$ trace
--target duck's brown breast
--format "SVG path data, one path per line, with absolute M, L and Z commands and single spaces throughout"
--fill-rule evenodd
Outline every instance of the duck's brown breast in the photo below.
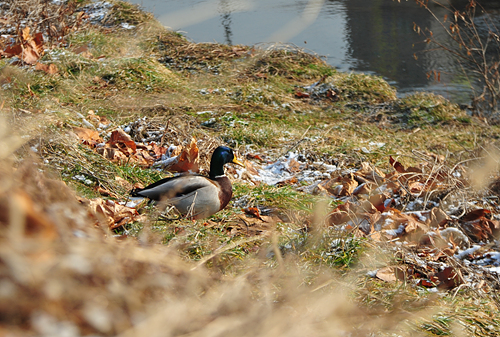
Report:
M 220 188 L 219 190 L 220 210 L 221 210 L 227 206 L 232 197 L 232 186 L 230 181 L 228 177 L 224 176 L 220 177 L 218 177 L 213 180 L 218 184 Z

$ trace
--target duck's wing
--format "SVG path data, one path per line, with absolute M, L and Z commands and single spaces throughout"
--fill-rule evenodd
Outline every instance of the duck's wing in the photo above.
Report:
M 221 209 L 221 204 L 218 187 L 214 184 L 212 184 L 197 189 L 191 192 L 174 198 L 168 199 L 168 203 L 176 207 L 181 214 L 194 219 L 204 218 L 216 213 Z
M 210 189 L 217 188 L 213 181 L 201 175 L 187 175 L 183 176 L 180 176 L 162 179 L 142 189 L 134 189 L 131 194 L 134 196 L 146 197 L 153 200 L 164 200 L 176 198 L 180 198 L 201 189 Z

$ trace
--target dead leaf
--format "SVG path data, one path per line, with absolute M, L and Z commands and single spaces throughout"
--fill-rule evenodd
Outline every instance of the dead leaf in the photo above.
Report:
M 106 200 L 99 198 L 89 200 L 89 210 L 91 214 L 99 219 L 104 220 L 106 224 L 111 230 L 118 228 L 131 222 L 137 220 L 139 214 L 135 208 L 128 207 L 118 204 L 111 200 Z
M 417 283 L 417 285 L 423 287 L 432 288 L 436 286 L 436 284 L 426 279 L 420 279 Z
M 475 242 L 486 241 L 490 239 L 494 239 L 500 228 L 499 222 L 497 221 L 490 220 L 484 217 L 482 217 L 477 220 L 466 222 L 461 225 L 461 227 L 468 236 Z
M 298 98 L 309 98 L 310 96 L 310 94 L 305 92 L 300 91 L 296 91 L 295 93 L 295 97 Z
M 57 229 L 55 225 L 45 213 L 35 204 L 30 196 L 25 192 L 21 190 L 17 190 L 10 193 L 10 198 L 0 203 L 0 224 L 12 224 L 13 219 L 19 220 L 20 223 L 15 223 L 15 225 L 19 225 L 24 230 L 23 234 L 30 237 L 52 241 L 58 237 Z M 16 216 L 11 218 L 11 212 L 15 212 Z
M 344 223 L 350 220 L 351 218 L 350 213 L 351 203 L 347 202 L 345 203 L 340 205 L 336 208 L 328 215 L 328 219 L 327 223 L 331 226 L 332 225 L 339 225 Z
M 86 145 L 88 145 L 92 147 L 95 147 L 95 145 L 103 142 L 102 138 L 100 137 L 98 132 L 97 131 L 79 127 L 73 127 L 72 130 L 81 141 Z
M 193 137 L 190 143 L 187 148 L 182 149 L 182 151 L 177 157 L 176 161 L 171 165 L 167 167 L 168 170 L 174 172 L 198 172 L 199 168 L 198 159 L 199 151 L 196 143 L 196 139 Z
M 288 179 L 277 182 L 276 185 L 278 187 L 280 187 L 288 185 L 293 185 L 298 183 L 298 179 L 294 176 Z
M 431 210 L 430 215 L 430 217 L 428 221 L 428 225 L 432 228 L 437 228 L 444 227 L 447 223 L 449 221 L 449 217 L 448 216 L 444 211 L 437 207 L 435 207 Z
M 472 211 L 471 211 L 464 215 L 460 220 L 466 222 L 478 220 L 479 218 L 483 217 L 487 214 L 489 214 L 492 212 L 486 209 L 477 209 Z
M 384 281 L 389 282 L 391 283 L 396 281 L 397 279 L 395 274 L 394 267 L 385 267 L 380 269 L 379 269 L 376 274 L 376 277 Z
M 365 195 L 369 195 L 371 193 L 373 186 L 373 184 L 366 182 L 368 183 L 363 183 L 359 185 L 354 189 L 353 194 L 354 196 L 365 194 Z
M 115 176 L 115 180 L 119 185 L 123 187 L 127 190 L 130 190 L 134 188 L 134 185 L 132 184 L 128 181 L 118 176 Z
M 38 62 L 35 66 L 35 70 L 43 71 L 44 72 L 50 75 L 54 75 L 58 73 L 59 71 L 54 63 L 48 64 Z
M 456 272 L 453 267 L 447 267 L 435 275 L 439 280 L 440 282 L 438 286 L 440 288 L 451 289 L 463 283 L 460 276 Z
M 381 172 L 378 168 L 374 167 L 372 167 L 369 163 L 365 162 L 362 162 L 362 168 L 355 172 L 355 175 L 364 177 L 365 178 L 369 180 L 378 184 L 382 184 L 385 179 L 385 174 Z
M 401 173 L 405 173 L 406 171 L 403 165 L 399 162 L 394 160 L 392 156 L 390 156 L 389 161 L 389 162 L 394 168 L 397 172 Z
M 118 149 L 117 148 L 103 147 L 99 147 L 101 148 L 97 148 L 96 152 L 103 156 L 105 158 L 111 161 L 120 163 L 121 162 L 126 162 L 128 157 L 122 152 Z
M 408 183 L 408 188 L 410 191 L 410 193 L 417 194 L 421 193 L 424 189 L 425 188 L 425 184 L 419 181 L 413 181 Z
M 292 158 L 288 163 L 288 171 L 291 173 L 295 173 L 299 171 L 300 171 L 300 163 L 294 159 Z
M 245 214 L 251 215 L 265 222 L 261 216 L 260 213 L 259 209 L 256 207 L 248 207 L 241 210 L 245 212 Z
M 249 153 L 245 156 L 249 159 L 256 159 L 262 162 L 264 162 L 264 161 L 260 156 L 259 154 L 253 154 Z
M 383 194 L 376 194 L 378 195 L 374 195 L 370 196 L 369 201 L 378 211 L 383 212 L 385 211 L 386 205 L 385 207 L 385 202 L 387 198 L 387 196 Z
M 4 50 L 3 55 L 8 58 L 20 55 L 23 51 L 21 44 L 17 44 L 8 47 Z
M 35 64 L 38 60 L 40 56 L 36 53 L 36 51 L 30 46 L 26 46 L 28 47 L 23 48 L 23 51 L 21 55 L 21 59 L 27 64 Z
M 116 129 L 118 130 L 113 131 L 111 135 L 110 140 L 106 143 L 106 147 L 117 148 L 121 151 L 127 156 L 135 153 L 137 149 L 136 143 L 132 140 L 130 136 L 121 129 Z
M 114 198 L 118 198 L 118 196 L 116 194 L 101 186 L 97 186 L 97 188 L 96 189 L 99 194 L 105 196 L 109 196 Z
M 158 159 L 162 157 L 162 156 L 166 154 L 168 149 L 167 148 L 162 146 L 159 146 L 154 142 L 150 144 L 152 148 L 151 150 L 153 151 L 156 158 Z
M 91 121 L 95 126 L 99 126 L 99 124 L 107 125 L 110 123 L 108 119 L 106 117 L 97 115 L 95 113 L 93 110 L 89 110 L 87 114 L 87 119 Z
M 354 178 L 352 173 L 351 173 L 343 178 L 342 179 L 342 183 L 343 187 L 341 192 L 340 194 L 341 196 L 345 196 L 352 195 L 354 191 L 358 185 L 358 183 Z

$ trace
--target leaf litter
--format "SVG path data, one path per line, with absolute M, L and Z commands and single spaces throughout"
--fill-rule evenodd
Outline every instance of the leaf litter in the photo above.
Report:
M 415 155 L 422 162 L 415 167 L 406 167 L 392 157 L 387 159 L 387 167 L 381 170 L 366 162 L 347 168 L 327 160 L 315 160 L 298 150 L 284 155 L 250 152 L 246 149 L 245 169 L 228 168 L 231 179 L 255 185 L 285 186 L 330 199 L 335 207 L 326 210 L 322 225 L 380 244 L 400 258 L 401 264 L 378 269 L 372 276 L 391 283 L 401 280 L 431 289 L 460 289 L 464 286 L 485 291 L 498 290 L 498 208 L 495 200 L 478 199 L 466 202 L 460 198 L 461 189 L 470 189 L 463 164 L 448 169 L 445 159 L 429 153 Z M 132 165 L 156 170 L 181 171 L 196 171 L 206 169 L 211 150 L 221 142 L 201 132 L 179 127 L 175 120 L 171 124 L 163 118 L 155 119 L 143 118 L 118 127 L 90 110 L 86 116 L 81 116 L 81 126 L 68 129 L 84 145 L 107 160 L 121 166 Z M 39 235 L 51 243 L 58 237 L 67 244 L 55 250 L 66 260 L 53 270 L 57 276 L 65 273 L 65 268 L 69 270 L 68 278 L 78 280 L 87 275 L 103 261 L 95 261 L 94 251 L 88 256 L 71 251 L 72 236 L 88 238 L 96 234 L 88 231 L 89 224 L 102 229 L 98 236 L 121 239 L 120 235 L 109 234 L 132 223 L 150 221 L 138 213 L 140 206 L 131 203 L 111 189 L 98 185 L 97 189 L 100 194 L 120 201 L 102 198 L 80 199 L 80 203 L 86 205 L 89 212 L 68 218 L 68 210 L 62 216 L 70 219 L 73 232 L 69 234 L 54 226 L 46 211 L 51 205 L 43 202 L 43 191 L 26 195 L 19 193 L 12 195 L 26 216 L 25 237 Z M 208 219 L 203 225 L 206 229 L 221 227 L 234 238 L 245 234 L 251 241 L 256 237 L 269 235 L 284 219 L 266 211 L 264 207 L 241 200 L 241 220 Z M 112 333 L 121 330 L 113 325 L 110 314 L 131 327 L 134 318 L 121 311 L 114 298 L 105 305 L 98 301 L 76 309 L 76 321 L 85 322 L 84 332 Z M 155 268 L 170 270 L 176 267 L 163 259 L 170 254 L 165 252 L 145 257 L 145 251 L 134 246 L 128 254 L 127 247 L 114 247 L 113 255 L 101 260 L 125 262 L 123 273 L 130 282 L 140 269 L 150 275 Z M 75 324 L 64 325 L 64 315 L 50 309 L 50 302 L 43 313 L 32 313 L 29 308 L 18 308 L 41 335 L 58 335 L 52 329 L 59 327 L 66 332 L 78 330 Z M 116 288 L 116 279 L 108 284 L 104 273 L 84 284 L 90 288 L 95 281 L 106 285 L 122 298 L 138 303 L 158 290 L 155 281 L 137 288 L 133 283 L 126 294 Z M 310 91 L 318 97 L 297 97 L 301 99 L 336 100 L 337 88 L 316 82 L 312 86 L 299 88 Z M 251 76 L 265 78 L 274 71 L 271 62 L 260 62 Z M 60 298 L 61 287 L 46 283 L 43 289 L 52 300 Z M 11 209 L 3 211 L 2 224 L 19 225 L 8 215 Z M 117 176 L 115 180 L 127 190 L 135 185 Z M 186 277 L 182 270 L 171 273 L 176 279 Z M 91 184 L 88 175 L 78 175 L 78 180 Z M 382 147 L 381 143 L 372 143 L 366 152 Z M 54 69 L 40 65 L 38 70 L 56 73 Z M 200 289 L 214 279 L 201 278 Z M 201 262 L 206 263 L 226 247 L 220 249 Z M 223 50 L 238 55 L 248 50 Z M 139 239 L 144 245 L 149 234 L 145 232 Z M 23 282 L 21 272 L 12 283 Z M 24 43 L 30 46 L 30 36 L 26 33 Z M 309 221 L 299 219 L 307 224 L 304 231 L 311 230 Z M 42 186 L 48 183 L 38 180 L 35 185 Z M 75 310 L 69 302 L 61 305 Z M 73 196 L 64 196 L 68 200 L 77 199 Z M 227 247 L 238 247 L 237 242 Z M 33 179 L 35 171 L 27 176 Z M 32 247 L 36 255 L 38 247 Z M 49 250 L 45 254 L 56 254 Z M 189 53 L 189 47 L 182 53 Z M 36 259 L 43 259 L 44 253 Z M 170 279 L 168 285 L 176 282 Z
M 256 185 L 263 184 L 278 186 L 289 185 L 307 193 L 322 195 L 341 203 L 328 213 L 324 220 L 324 225 L 335 227 L 359 237 L 367 237 L 377 242 L 391 245 L 396 249 L 410 249 L 412 253 L 406 255 L 406 265 L 412 265 L 410 256 L 417 256 L 419 261 L 428 261 L 432 263 L 414 263 L 416 269 L 404 270 L 405 277 L 419 285 L 432 288 L 437 286 L 449 289 L 464 283 L 465 267 L 473 265 L 495 274 L 500 268 L 499 252 L 495 250 L 496 244 L 486 249 L 470 251 L 470 247 L 483 247 L 496 240 L 500 231 L 500 223 L 491 211 L 485 208 L 469 209 L 467 205 L 444 205 L 439 200 L 444 193 L 451 198 L 462 189 L 467 188 L 468 183 L 464 177 L 465 167 L 457 166 L 452 169 L 443 166 L 444 159 L 425 153 L 426 160 L 417 167 L 406 167 L 390 156 L 388 162 L 391 171 L 385 173 L 365 161 L 359 169 L 345 169 L 320 161 L 308 161 L 303 155 L 292 152 L 273 161 L 262 154 L 247 153 L 244 168 L 232 169 L 235 177 Z M 166 144 L 164 137 L 168 131 L 164 126 L 161 130 L 143 118 L 113 131 L 104 131 L 111 136 L 105 143 L 95 131 L 81 128 L 73 129 L 83 143 L 93 148 L 106 159 L 122 164 L 126 163 L 173 172 L 197 172 L 199 165 L 197 140 L 193 138 L 185 145 Z M 278 219 L 264 218 L 257 207 L 247 207 L 243 209 L 246 218 L 228 228 L 229 233 L 235 234 L 235 230 L 254 234 L 266 232 Z M 92 201 L 92 213 L 106 215 L 110 229 L 118 228 L 135 219 L 136 213 L 134 208 L 115 210 L 116 204 L 100 200 Z M 381 271 L 376 276 L 384 280 L 394 281 L 400 270 L 392 268 Z M 124 129 L 145 142 L 136 142 Z M 473 272 L 466 275 L 479 283 Z M 457 214 L 457 210 L 464 214 Z

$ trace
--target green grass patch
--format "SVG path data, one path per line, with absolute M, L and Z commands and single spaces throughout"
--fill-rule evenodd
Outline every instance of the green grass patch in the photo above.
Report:
M 337 72 L 331 77 L 326 80 L 331 83 L 340 90 L 340 96 L 342 101 L 356 102 L 357 101 L 364 101 L 374 103 L 379 103 L 394 100 L 396 99 L 396 89 L 388 84 L 383 78 L 377 76 L 351 73 L 349 74 Z
M 303 211 L 310 214 L 313 210 L 315 205 L 320 199 L 319 197 L 297 191 L 293 188 L 289 186 L 278 187 L 269 185 L 262 183 L 257 186 L 253 186 L 246 184 L 237 183 L 233 185 L 233 198 L 237 199 L 244 197 L 250 201 L 251 200 L 257 205 L 269 207 L 273 207 L 285 210 Z
M 440 96 L 428 93 L 417 93 L 409 95 L 398 101 L 396 109 L 402 112 L 404 116 L 404 120 L 412 127 L 421 127 L 425 125 L 435 125 L 445 123 L 450 123 L 456 121 L 463 123 L 470 123 L 471 119 L 457 105 L 452 103 Z

